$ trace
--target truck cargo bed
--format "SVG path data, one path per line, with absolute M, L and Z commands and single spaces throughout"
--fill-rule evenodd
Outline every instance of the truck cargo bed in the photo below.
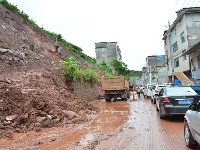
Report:
M 129 89 L 129 84 L 127 79 L 123 76 L 114 76 L 110 77 L 102 77 L 101 81 L 102 83 L 102 90 L 106 91 L 107 90 L 120 90 Z

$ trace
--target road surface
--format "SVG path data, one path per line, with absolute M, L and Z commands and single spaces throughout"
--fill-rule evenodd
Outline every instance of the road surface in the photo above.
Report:
M 129 100 L 125 101 L 105 102 L 105 100 L 97 100 L 92 103 L 101 109 L 100 113 L 92 122 L 75 126 L 70 126 L 62 128 L 53 128 L 44 130 L 38 133 L 34 132 L 25 133 L 21 134 L 16 134 L 13 140 L 0 140 L 0 149 L 45 149 L 72 150 L 191 150 L 186 147 L 183 136 L 184 128 L 183 116 L 170 117 L 164 120 L 161 120 L 157 111 L 156 112 L 155 104 L 152 104 L 150 99 L 144 99 L 143 96 L 135 102 L 133 99 L 133 95 Z

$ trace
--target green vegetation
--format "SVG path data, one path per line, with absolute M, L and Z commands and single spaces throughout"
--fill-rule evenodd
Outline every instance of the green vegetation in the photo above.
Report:
M 37 28 L 42 31 L 55 40 L 57 39 L 61 45 L 72 52 L 79 57 L 84 59 L 86 61 L 93 65 L 99 67 L 100 70 L 104 72 L 105 76 L 119 75 L 123 75 L 127 77 L 127 78 L 133 76 L 133 77 L 137 77 L 141 76 L 141 71 L 128 70 L 126 64 L 120 61 L 114 60 L 110 63 L 107 63 L 104 61 L 100 64 L 97 66 L 95 58 L 92 58 L 83 53 L 83 50 L 79 47 L 66 41 L 63 39 L 61 34 L 57 34 L 53 32 L 51 32 L 39 27 L 38 26 L 33 20 L 29 18 L 29 16 L 22 11 L 21 11 L 15 6 L 10 3 L 6 0 L 0 0 L 0 4 L 1 4 L 5 7 L 15 12 L 20 14 L 22 16 L 22 20 L 25 21 L 34 27 Z M 77 78 L 82 79 L 86 81 L 90 81 L 94 83 L 99 82 L 99 78 L 94 70 L 89 69 L 85 70 L 82 70 L 79 65 L 74 59 L 74 58 L 69 57 L 71 58 L 66 58 L 66 60 L 65 61 L 61 60 L 60 62 L 63 68 L 63 72 L 69 80 L 75 81 Z M 39 46 L 35 44 L 33 48 L 38 50 Z M 52 62 L 53 67 L 55 63 L 54 61 L 53 61 Z
M 60 61 L 62 68 L 62 72 L 65 76 L 68 81 L 73 81 L 73 82 L 77 80 L 77 79 L 84 80 L 87 82 L 96 83 L 98 83 L 100 80 L 98 75 L 95 70 L 89 69 L 83 70 L 80 66 L 78 62 L 72 57 L 68 57 L 70 58 L 66 58 L 66 60 L 60 60 Z
M 56 78 L 52 78 L 53 81 L 57 88 L 58 87 L 59 89 L 60 85 L 57 79 Z
M 53 32 L 51 32 L 37 26 L 36 22 L 29 18 L 29 16 L 22 11 L 21 11 L 16 7 L 18 6 L 15 6 L 10 3 L 6 0 L 0 0 L 0 4 L 1 4 L 5 7 L 15 12 L 20 14 L 21 15 L 23 20 L 27 21 L 27 23 L 28 23 L 34 27 L 35 27 L 46 33 L 47 35 L 56 40 L 57 37 L 57 39 L 61 45 L 62 45 L 69 50 L 81 58 L 82 58 L 91 64 L 94 65 L 96 64 L 96 62 L 95 58 L 90 58 L 92 57 L 85 55 L 87 54 L 84 54 L 81 48 L 75 45 L 68 42 L 63 39 L 61 34 L 57 34 Z
M 35 50 L 39 49 L 39 45 L 35 44 L 34 47 Z
M 107 63 L 104 61 L 102 61 L 98 66 L 99 69 L 103 72 L 104 72 L 105 76 L 112 76 L 113 75 L 112 70 L 112 66 L 108 63 Z
M 142 71 L 138 71 L 130 70 L 128 69 L 126 64 L 124 62 L 115 60 L 113 60 L 109 63 L 104 62 L 106 61 L 102 61 L 98 66 L 99 69 L 104 72 L 105 76 L 111 76 L 115 75 L 118 76 L 122 75 L 128 78 L 131 77 L 140 77 L 142 75 Z

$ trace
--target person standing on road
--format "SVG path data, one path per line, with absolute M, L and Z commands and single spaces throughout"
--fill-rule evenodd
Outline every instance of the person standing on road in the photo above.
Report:
M 138 98 L 140 98 L 140 96 L 141 90 L 139 86 L 138 86 L 136 90 L 137 92 Z

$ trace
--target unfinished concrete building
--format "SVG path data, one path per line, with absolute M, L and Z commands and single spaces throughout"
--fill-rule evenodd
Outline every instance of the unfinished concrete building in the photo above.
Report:
M 168 82 L 166 66 L 166 60 L 165 55 L 151 55 L 153 56 L 148 56 L 146 59 L 146 67 L 143 67 L 142 72 L 142 78 L 144 85 L 147 84 L 161 84 L 166 83 Z
M 121 51 L 118 45 L 117 46 L 117 42 L 98 42 L 100 43 L 95 43 L 96 60 L 97 64 L 100 64 L 103 60 L 108 63 L 112 61 L 114 59 L 119 61 L 122 60 L 121 53 Z

